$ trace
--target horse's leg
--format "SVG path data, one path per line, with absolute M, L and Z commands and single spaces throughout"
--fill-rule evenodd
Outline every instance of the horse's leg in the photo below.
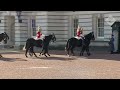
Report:
M 33 54 L 33 49 L 31 48 L 29 48 L 29 54 L 32 58 Z
M 42 54 L 46 57 L 47 57 L 46 52 L 47 54 L 47 48 L 46 46 L 44 53 Z
M 3 57 L 0 53 L 0 58 L 2 58 Z
M 74 51 L 72 50 L 76 47 L 72 46 L 71 49 L 71 53 L 74 57 Z
M 70 56 L 70 51 L 69 53 L 70 49 L 69 46 L 66 50 L 67 52 L 67 56 L 71 57 Z
M 39 56 L 41 56 L 41 53 L 43 53 L 44 49 L 43 47 L 42 49 Z
M 29 49 L 28 46 L 26 49 L 25 56 L 28 57 L 27 54 L 27 53 Z
M 48 52 L 48 46 L 46 52 L 49 57 L 50 55 Z
M 46 52 L 46 50 L 43 51 L 45 52 L 41 54 L 44 55 L 46 57 L 47 57 Z
M 49 55 L 51 54 L 47 53 L 48 56 L 51 56 Z
M 86 49 L 87 55 L 90 56 L 91 55 L 89 51 L 89 45 Z
M 70 46 L 66 47 L 65 48 L 66 53 L 67 51 L 67 56 L 70 56 L 69 52 L 70 48 Z
M 46 53 L 45 55 L 44 53 L 45 57 L 47 57 Z
M 37 56 L 34 51 L 32 46 L 31 48 L 32 52 L 35 56 L 36 58 Z
M 85 46 L 83 46 L 81 52 L 80 51 L 80 56 L 83 56 L 83 54 L 85 50 Z

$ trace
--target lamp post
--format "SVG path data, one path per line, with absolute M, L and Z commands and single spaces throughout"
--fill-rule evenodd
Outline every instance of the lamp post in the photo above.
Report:
M 3 12 L 1 10 L 0 13 L 0 17 L 2 17 Z M 1 20 L 0 18 L 0 22 L 1 24 Z
M 21 15 L 22 11 L 16 11 L 16 13 L 18 17 L 19 23 L 22 23 Z

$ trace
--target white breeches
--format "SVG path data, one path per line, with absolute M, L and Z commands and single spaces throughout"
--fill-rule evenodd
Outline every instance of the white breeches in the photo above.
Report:
M 76 39 L 82 39 L 82 37 L 75 36 Z

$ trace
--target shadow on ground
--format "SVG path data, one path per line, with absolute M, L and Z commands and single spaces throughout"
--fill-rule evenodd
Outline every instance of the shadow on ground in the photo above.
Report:
M 86 55 L 87 59 L 98 59 L 111 60 L 120 61 L 120 54 L 104 54 L 104 52 L 101 54 L 97 54 L 93 53 L 91 56 L 87 56 Z
M 79 53 L 81 52 L 75 51 L 74 50 L 75 56 L 80 57 L 86 57 L 88 59 L 98 59 L 111 60 L 120 61 L 120 54 L 111 54 L 107 51 L 94 51 L 92 52 L 91 50 L 91 56 L 87 56 L 86 52 L 85 51 L 84 56 L 79 56 Z M 66 55 L 67 58 L 69 56 L 67 56 L 65 51 L 51 51 L 48 53 L 56 55 Z
M 20 58 L 6 58 L 2 57 L 1 59 L 0 57 L 0 60 L 5 61 L 11 62 L 18 61 L 27 61 L 27 60 Z
M 60 51 L 56 50 L 49 50 L 49 53 L 51 56 L 46 58 L 47 57 L 41 56 L 43 57 L 39 56 L 39 57 L 35 59 L 49 60 L 60 60 L 65 61 L 69 60 L 67 61 L 71 60 L 75 60 L 75 59 L 80 57 L 80 58 L 82 57 L 80 56 L 79 55 L 80 52 L 78 51 L 74 51 L 75 55 L 74 57 L 69 57 L 67 56 L 65 51 L 63 50 L 58 50 Z M 111 60 L 120 61 L 120 54 L 109 54 L 109 52 L 105 50 L 106 51 L 92 51 L 91 49 L 91 56 L 87 56 L 86 52 L 85 51 L 84 56 L 82 56 L 83 58 L 84 57 L 88 59 L 98 59 Z M 16 61 L 27 61 L 27 60 L 19 58 L 0 58 L 0 60 L 7 61 L 11 61 L 9 62 Z M 5 54 L 23 54 L 24 56 L 24 52 L 5 52 Z M 64 55 L 64 57 L 59 56 L 55 56 L 56 55 Z M 32 58 L 34 59 L 36 58 L 30 57 L 28 58 Z M 53 56 L 51 55 L 55 55 Z
M 39 57 L 40 59 L 47 60 L 63 60 L 64 61 L 75 60 L 75 58 L 70 58 L 67 56 L 69 58 L 61 57 L 57 57 L 53 56 L 55 57 L 51 56 L 49 57 Z
M 47 60 L 56 60 L 69 61 L 77 59 L 75 58 L 77 57 L 67 57 L 69 56 L 65 57 L 55 56 L 50 55 L 52 56 L 45 57 L 44 55 L 42 56 L 40 56 L 36 55 L 39 57 L 31 56 L 33 57 L 29 57 L 27 58 L 34 59 Z
M 23 54 L 25 52 L 1 52 L 1 54 Z

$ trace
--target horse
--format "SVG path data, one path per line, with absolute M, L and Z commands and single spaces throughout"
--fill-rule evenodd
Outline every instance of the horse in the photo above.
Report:
M 67 51 L 67 55 L 69 55 L 70 57 L 69 51 L 70 49 L 73 56 L 74 56 L 73 48 L 74 49 L 76 47 L 82 47 L 82 49 L 80 53 L 80 56 L 83 56 L 84 51 L 86 50 L 88 56 L 90 56 L 91 55 L 89 51 L 89 47 L 90 43 L 91 40 L 95 40 L 94 33 L 95 32 L 90 32 L 90 33 L 84 36 L 85 37 L 84 41 L 84 45 L 82 42 L 82 39 L 79 40 L 74 37 L 73 37 L 69 39 L 68 39 L 67 43 L 65 47 L 65 51 Z
M 9 37 L 6 32 L 2 33 L 0 35 L 0 42 L 4 41 L 3 42 L 5 45 L 7 42 L 8 39 L 9 41 Z M 0 55 L 0 59 L 2 57 L 1 53 Z
M 40 38 L 39 40 L 36 40 L 34 38 L 29 38 L 29 39 L 27 39 L 27 41 L 26 41 L 26 46 L 25 46 L 25 49 L 26 49 L 25 55 L 26 57 L 29 57 L 27 56 L 27 53 L 29 49 L 29 55 L 32 56 L 34 53 L 35 57 L 37 57 L 37 55 L 35 54 L 35 52 L 34 52 L 33 48 L 35 45 L 36 47 L 42 48 L 42 51 L 40 52 L 40 55 L 41 55 L 41 53 L 43 53 L 42 55 L 45 55 L 47 57 L 47 55 L 51 56 L 48 54 L 48 47 L 49 47 L 49 44 L 51 40 L 53 42 L 56 41 L 56 37 L 55 37 L 54 33 L 50 34 L 51 35 L 45 36 L 45 38 L 42 40 Z M 43 51 L 45 52 L 43 53 Z M 30 53 L 32 53 L 30 54 Z M 47 55 L 46 54 L 47 54 Z

